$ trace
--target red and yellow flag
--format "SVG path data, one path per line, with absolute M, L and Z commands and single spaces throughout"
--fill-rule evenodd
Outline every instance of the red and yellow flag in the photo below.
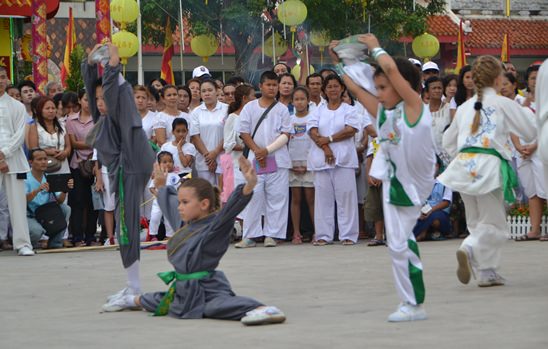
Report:
M 460 22 L 458 36 L 457 47 L 458 45 L 457 56 L 457 60 L 456 64 L 455 73 L 457 74 L 460 72 L 461 68 L 467 65 L 465 52 L 464 43 L 464 39 L 463 24 L 462 19 Z
M 504 37 L 501 52 L 501 60 L 504 64 L 505 63 L 509 62 L 509 51 L 508 34 L 504 34 Z
M 69 7 L 69 19 L 67 29 L 66 45 L 65 48 L 63 64 L 61 71 L 61 82 L 64 88 L 67 88 L 66 81 L 70 72 L 70 56 L 72 52 L 76 45 L 76 35 L 73 15 L 72 11 L 72 7 Z
M 164 48 L 162 60 L 161 71 L 161 78 L 165 80 L 169 84 L 174 84 L 175 80 L 174 79 L 174 75 L 172 67 L 172 57 L 174 53 L 174 48 L 171 28 L 170 25 L 170 19 L 168 16 L 166 27 L 166 31 L 164 43 Z

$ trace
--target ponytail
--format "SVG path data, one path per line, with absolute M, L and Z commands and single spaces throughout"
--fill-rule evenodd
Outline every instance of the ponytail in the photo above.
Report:
M 502 73 L 502 66 L 500 62 L 492 56 L 480 56 L 474 63 L 472 70 L 472 78 L 476 87 L 477 93 L 477 98 L 474 106 L 475 114 L 471 128 L 471 134 L 475 134 L 478 130 L 481 123 L 481 112 L 483 105 L 483 95 L 485 87 L 491 87 L 495 84 L 495 79 Z
M 236 87 L 234 96 L 235 100 L 229 106 L 228 111 L 228 115 L 232 114 L 233 113 L 241 108 L 243 102 L 243 98 L 250 95 L 249 94 L 254 90 L 252 86 L 247 84 L 243 84 Z

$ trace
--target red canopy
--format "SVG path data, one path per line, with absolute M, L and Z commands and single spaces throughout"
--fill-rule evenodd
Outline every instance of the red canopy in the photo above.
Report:
M 4 0 L 0 2 L 0 16 L 7 17 L 32 17 L 32 0 Z M 54 17 L 57 12 L 59 8 L 59 0 L 45 0 L 46 4 L 47 12 L 47 19 Z

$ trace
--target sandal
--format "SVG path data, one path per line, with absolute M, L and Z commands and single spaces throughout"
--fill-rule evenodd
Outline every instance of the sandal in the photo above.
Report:
M 324 246 L 328 245 L 328 242 L 322 239 L 318 240 L 317 240 L 313 242 L 313 245 L 316 246 Z
M 527 241 L 540 240 L 541 236 L 540 235 L 531 237 L 527 234 L 524 234 L 524 235 L 517 237 L 513 240 L 521 242 L 522 241 Z
M 548 241 L 548 234 L 543 234 L 545 235 L 540 236 L 539 240 L 544 242 L 547 241 Z
M 300 235 L 295 235 L 292 240 L 292 244 L 297 245 L 301 244 L 303 243 L 302 238 L 302 236 Z
M 343 240 L 341 244 L 344 246 L 348 246 L 355 245 L 355 242 L 351 240 L 347 239 L 346 239 L 344 240 Z
M 385 242 L 383 240 L 373 239 L 366 245 L 371 247 L 376 246 L 384 246 L 385 244 Z

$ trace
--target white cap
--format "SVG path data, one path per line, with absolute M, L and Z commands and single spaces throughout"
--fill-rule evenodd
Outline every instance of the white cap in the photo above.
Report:
M 429 61 L 430 62 L 426 62 L 422 67 L 422 70 L 423 72 L 427 70 L 435 70 L 439 72 L 439 68 L 437 64 L 435 62 Z
M 199 66 L 194 69 L 192 74 L 192 78 L 198 78 L 204 75 L 210 75 L 209 69 L 204 66 Z
M 409 58 L 408 60 L 413 64 L 419 67 L 419 68 L 423 66 L 422 65 L 420 61 L 414 58 Z

